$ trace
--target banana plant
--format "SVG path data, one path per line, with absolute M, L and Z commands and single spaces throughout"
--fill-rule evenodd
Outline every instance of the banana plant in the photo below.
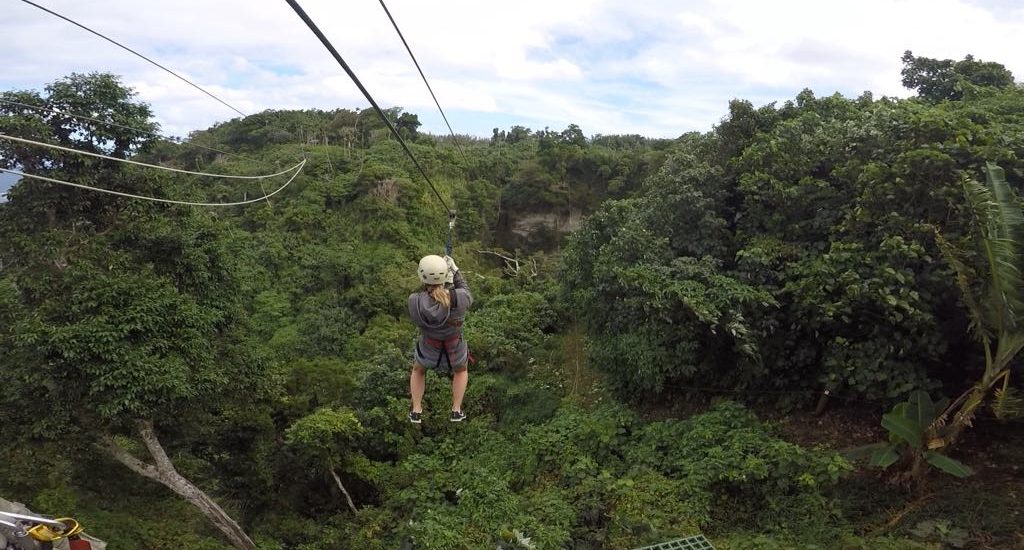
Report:
M 914 391 L 906 401 L 895 405 L 891 411 L 883 416 L 881 424 L 889 433 L 888 442 L 872 445 L 864 450 L 871 450 L 870 465 L 886 469 L 899 461 L 910 466 L 909 477 L 919 491 L 923 491 L 928 468 L 932 467 L 954 476 L 962 478 L 975 473 L 970 467 L 942 453 L 944 432 L 948 427 L 943 420 L 942 414 L 949 404 L 949 400 L 944 398 L 935 403 L 925 391 Z
M 952 268 L 970 321 L 969 329 L 984 350 L 985 371 L 967 390 L 951 403 L 944 399 L 935 404 L 925 392 L 916 392 L 883 417 L 882 425 L 890 432 L 889 442 L 863 449 L 871 451 L 871 464 L 887 469 L 903 458 L 910 463 L 910 477 L 922 491 L 929 465 L 959 477 L 970 475 L 972 470 L 945 453 L 972 423 L 975 413 L 993 395 L 992 411 L 1002 418 L 1024 407 L 1010 386 L 1011 364 L 1024 346 L 1024 211 L 999 166 L 986 163 L 986 185 L 965 176 L 963 180 L 964 197 L 973 219 L 973 231 L 970 237 L 977 249 L 977 261 L 967 261 L 968 254 L 948 240 L 936 229 L 936 239 L 943 256 Z
M 954 445 L 966 427 L 970 427 L 978 408 L 982 406 L 992 393 L 995 397 L 992 408 L 996 415 L 1002 417 L 1021 412 L 1021 401 L 1010 386 L 1011 364 L 1024 346 L 1024 209 L 1007 182 L 1003 169 L 992 163 L 986 163 L 986 186 L 965 177 L 963 184 L 966 201 L 973 215 L 974 226 L 973 237 L 981 259 L 976 270 L 965 258 L 965 254 L 936 231 L 937 242 L 945 258 L 954 271 L 970 321 L 970 330 L 983 348 L 985 356 L 985 369 L 980 379 L 949 405 L 941 416 L 942 420 L 949 419 L 949 428 L 939 442 L 944 446 Z

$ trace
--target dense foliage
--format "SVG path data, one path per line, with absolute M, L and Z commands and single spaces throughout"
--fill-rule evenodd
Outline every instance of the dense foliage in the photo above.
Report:
M 136 160 L 227 174 L 273 173 L 308 157 L 307 167 L 290 186 L 267 202 L 243 208 L 199 209 L 142 202 L 27 180 L 17 183 L 0 213 L 0 354 L 6 391 L 0 393 L 0 496 L 25 500 L 42 513 L 75 516 L 116 548 L 224 548 L 249 544 L 268 549 L 626 549 L 705 531 L 722 548 L 925 548 L 902 537 L 875 537 L 848 492 L 851 464 L 832 449 L 801 447 L 738 402 L 764 400 L 803 404 L 822 390 L 888 405 L 915 390 L 963 390 L 981 365 L 952 267 L 940 258 L 936 229 L 966 265 L 980 266 L 962 187 L 990 160 L 1005 168 L 1008 186 L 1021 190 L 1024 96 L 992 63 L 910 58 L 904 75 L 923 95 L 912 100 L 800 96 L 780 107 L 735 101 L 714 131 L 661 141 L 635 136 L 585 136 L 581 128 L 495 130 L 491 140 L 421 134 L 416 115 L 395 107 L 386 111 L 458 214 L 455 254 L 476 298 L 464 328 L 474 356 L 464 424 L 447 423 L 448 380 L 429 375 L 424 424 L 407 423 L 409 354 L 415 333 L 404 312 L 418 257 L 442 249 L 446 214 L 372 111 L 269 111 L 195 132 L 179 144 L 154 138 L 150 111 L 111 75 L 72 75 L 40 91 L 5 92 L 2 98 L 63 112 L 0 103 L 0 132 Z M 0 140 L 0 163 L 32 173 L 133 193 L 187 200 L 231 201 L 255 197 L 283 183 L 183 177 Z M 233 539 L 216 512 L 175 497 L 177 478 L 194 483 L 246 531 Z M 944 518 L 918 527 L 922 541 L 961 536 Z M 951 79 L 956 97 L 929 97 L 921 86 Z M 64 112 L 87 112 L 123 127 L 85 124 Z M 731 401 L 689 400 L 695 390 L 736 394 Z M 165 469 L 147 476 L 143 462 Z
M 605 203 L 573 238 L 564 255 L 565 292 L 594 335 L 594 355 L 625 395 L 671 391 L 672 385 L 779 391 L 793 401 L 809 400 L 824 390 L 852 398 L 896 400 L 915 389 L 955 391 L 967 381 L 979 358 L 966 353 L 972 346 L 955 276 L 937 248 L 935 229 L 954 242 L 970 235 L 970 210 L 964 203 L 962 180 L 983 180 L 986 161 L 1003 166 L 1011 187 L 1021 190 L 1024 146 L 1024 91 L 1001 82 L 998 87 L 975 87 L 958 100 L 936 103 L 919 99 L 816 97 L 808 90 L 784 105 L 755 108 L 746 102 L 733 101 L 729 116 L 709 134 L 688 136 L 637 198 Z

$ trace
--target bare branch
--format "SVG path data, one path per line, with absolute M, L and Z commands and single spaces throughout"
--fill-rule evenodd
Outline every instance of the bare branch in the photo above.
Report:
M 155 461 L 157 470 L 166 475 L 179 475 L 156 436 L 152 420 L 142 420 L 137 423 L 137 429 L 140 436 L 147 449 Z
M 508 262 L 517 262 L 516 259 L 497 252 L 489 250 L 478 250 L 475 252 L 482 254 L 490 254 L 498 257 Z
M 337 474 L 333 467 L 329 468 L 330 473 L 333 477 L 337 485 L 344 495 L 348 505 L 354 514 L 359 514 L 350 495 L 344 486 L 340 478 Z
M 132 455 L 115 441 L 114 438 L 105 434 L 102 438 L 102 444 L 97 443 L 96 447 L 130 469 L 134 472 L 142 476 L 153 480 L 162 482 L 162 477 L 156 467 L 145 463 Z
M 101 443 L 96 443 L 97 447 L 137 474 L 157 482 L 184 498 L 203 513 L 211 523 L 221 531 L 234 547 L 240 550 L 255 550 L 256 546 L 240 526 L 208 495 L 176 471 L 156 437 L 152 421 L 138 421 L 138 430 L 149 451 L 157 462 L 156 466 L 145 463 L 132 455 L 109 436 L 104 436 Z
M 532 278 L 538 276 L 538 269 L 536 260 L 532 258 L 526 260 L 522 260 L 517 256 L 510 256 L 491 250 L 477 250 L 476 252 L 482 254 L 489 254 L 502 259 L 505 263 L 504 273 L 511 277 L 518 277 L 525 274 Z M 522 271 L 523 263 L 531 266 L 529 272 Z

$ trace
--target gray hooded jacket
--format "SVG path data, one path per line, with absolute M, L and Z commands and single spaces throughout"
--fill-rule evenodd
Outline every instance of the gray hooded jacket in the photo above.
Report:
M 462 338 L 462 324 L 467 310 L 472 303 L 472 296 L 464 278 L 460 271 L 455 271 L 453 279 L 453 288 L 449 290 L 452 298 L 452 307 L 447 308 L 438 303 L 424 290 L 410 295 L 408 301 L 409 314 L 412 321 L 421 330 L 414 353 L 414 360 L 421 365 L 428 368 L 438 367 L 445 370 L 466 365 L 468 361 L 468 346 Z M 442 343 L 439 347 L 431 344 Z

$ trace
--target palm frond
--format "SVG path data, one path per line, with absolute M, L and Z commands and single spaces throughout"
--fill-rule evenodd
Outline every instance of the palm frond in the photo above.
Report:
M 962 183 L 965 197 L 967 200 L 967 205 L 973 215 L 976 225 L 982 229 L 987 237 L 988 235 L 988 228 L 991 227 L 993 211 L 998 208 L 995 198 L 988 187 L 967 176 L 963 176 Z
M 984 253 L 989 272 L 988 296 L 984 301 L 988 307 L 985 313 L 992 317 L 988 321 L 992 330 L 1008 329 L 1012 331 L 1021 324 L 1021 316 L 1024 312 L 1024 275 L 1021 270 L 1024 263 L 1024 253 L 1021 249 L 1024 243 L 1021 238 L 1024 234 L 1024 215 L 1018 205 L 1016 197 L 1006 181 L 1003 170 L 990 162 L 985 169 L 987 186 L 968 178 L 963 179 L 963 187 L 967 205 L 972 212 L 979 233 L 979 243 Z
M 989 267 L 992 278 L 993 302 L 996 326 L 1005 328 L 1011 331 L 1021 323 L 1021 315 L 1024 311 L 1024 291 L 1022 287 L 1024 280 L 1020 268 L 1020 243 L 1006 238 L 988 238 L 986 244 L 986 251 L 989 255 Z
M 986 178 L 992 204 L 987 205 L 989 234 L 984 236 L 988 242 L 989 261 L 993 285 L 999 294 L 999 302 L 1002 307 L 1002 326 L 1015 332 L 1023 320 L 1021 316 L 1024 311 L 1024 275 L 1021 270 L 1024 265 L 1024 214 L 1018 205 L 1017 198 L 1007 182 L 1003 170 L 993 163 L 988 163 L 986 169 Z
M 1024 237 L 1024 214 L 1019 203 L 1018 198 L 1006 180 L 1004 170 L 994 163 L 987 163 L 986 170 L 986 180 L 1000 209 L 999 223 L 1000 229 L 1000 237 L 1020 243 Z
M 1024 397 L 1021 397 L 1020 392 L 1014 388 L 1007 388 L 1005 391 L 1001 388 L 996 388 L 994 395 L 994 399 L 991 406 L 993 412 L 997 418 L 1004 420 L 1024 417 Z
M 936 242 L 943 256 L 954 271 L 956 281 L 963 297 L 970 323 L 969 330 L 980 339 L 987 337 L 991 338 L 989 327 L 984 318 L 984 311 L 975 295 L 975 291 L 972 287 L 972 281 L 978 280 L 977 273 L 961 259 L 961 252 L 940 233 L 938 228 L 934 227 Z
M 1007 332 L 1001 335 L 996 348 L 995 356 L 993 362 L 1000 368 L 1008 367 L 1010 363 L 1024 348 L 1024 331 L 1018 331 L 1016 332 Z

